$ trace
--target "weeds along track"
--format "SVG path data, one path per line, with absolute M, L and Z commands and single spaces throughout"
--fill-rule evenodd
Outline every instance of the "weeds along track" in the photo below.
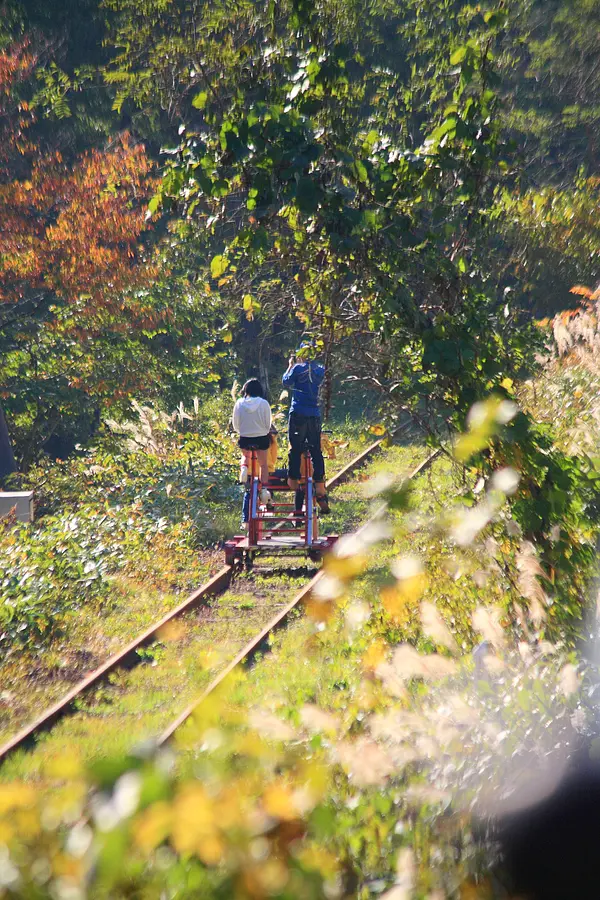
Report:
M 72 688 L 64 697 L 3 745 L 0 750 L 3 777 L 19 774 L 39 774 L 40 766 L 34 757 L 57 753 L 79 744 L 84 756 L 92 757 L 102 752 L 127 752 L 140 729 L 146 736 L 161 734 L 161 741 L 166 742 L 197 705 L 221 683 L 234 668 L 249 661 L 266 647 L 270 634 L 286 622 L 293 610 L 301 604 L 321 576 L 319 572 L 283 557 L 276 568 L 257 568 L 249 575 L 237 578 L 232 566 L 225 566 L 177 607 L 164 616 Z M 349 463 L 328 482 L 329 489 L 340 487 L 359 467 L 373 459 L 384 444 L 383 439 L 373 443 Z M 165 709 L 185 709 L 178 719 L 165 729 Z M 144 661 L 144 675 L 135 686 L 129 683 L 135 674 L 129 671 Z M 51 728 L 54 732 L 40 742 L 40 753 L 24 754 Z M 290 588 L 299 577 L 306 583 L 290 600 Z M 413 472 L 413 477 L 432 462 L 432 455 Z M 73 713 L 78 713 L 58 729 L 53 726 Z M 394 434 L 396 438 L 406 435 L 407 425 Z M 218 595 L 219 603 L 213 607 L 211 600 Z M 216 670 L 220 673 L 210 681 Z
M 269 636 L 285 624 L 291 612 L 310 596 L 311 592 L 323 576 L 322 569 L 312 579 L 271 621 L 242 648 L 236 656 L 210 683 L 201 695 L 181 713 L 162 733 L 158 739 L 158 745 L 163 746 L 171 740 L 180 727 L 184 725 L 205 700 L 222 685 L 227 678 L 238 666 L 251 663 L 257 653 L 261 653 L 268 649 Z M 417 477 L 431 466 L 440 454 L 441 450 L 436 450 L 427 457 L 410 475 L 411 480 Z M 369 526 L 381 515 L 381 509 L 374 514 L 358 530 L 358 534 Z

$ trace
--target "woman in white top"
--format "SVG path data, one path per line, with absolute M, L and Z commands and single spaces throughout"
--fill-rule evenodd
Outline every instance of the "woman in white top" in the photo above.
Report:
M 239 435 L 238 445 L 243 452 L 241 480 L 245 482 L 251 454 L 251 448 L 256 447 L 256 454 L 260 470 L 260 479 L 263 486 L 260 499 L 264 502 L 268 502 L 270 495 L 264 486 L 268 484 L 269 479 L 268 464 L 268 451 L 270 444 L 270 431 L 272 423 L 271 410 L 269 403 L 263 398 L 263 389 L 258 379 L 251 379 L 244 384 L 242 391 L 243 396 L 236 402 L 233 410 L 232 419 L 233 428 Z

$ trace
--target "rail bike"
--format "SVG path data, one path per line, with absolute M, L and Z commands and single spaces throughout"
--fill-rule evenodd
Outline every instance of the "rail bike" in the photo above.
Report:
M 305 493 L 301 512 L 295 508 L 294 493 L 287 483 L 287 470 L 277 470 L 269 475 L 269 483 L 261 486 L 271 493 L 271 501 L 267 503 L 261 502 L 258 460 L 255 447 L 251 448 L 251 452 L 244 504 L 248 513 L 247 534 L 233 537 L 225 543 L 225 561 L 227 565 L 244 565 L 247 569 L 251 568 L 255 557 L 259 553 L 277 553 L 289 555 L 304 555 L 313 561 L 320 561 L 324 552 L 331 548 L 337 540 L 338 535 L 319 536 L 319 512 L 313 481 L 313 468 L 310 448 L 307 441 L 302 450 L 301 478 L 299 484 Z M 291 500 L 284 497 L 291 494 Z

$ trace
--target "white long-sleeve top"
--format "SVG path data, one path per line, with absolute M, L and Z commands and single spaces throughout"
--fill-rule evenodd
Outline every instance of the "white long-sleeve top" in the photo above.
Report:
M 272 421 L 270 404 L 264 399 L 257 397 L 243 397 L 236 402 L 233 411 L 232 417 L 233 429 L 242 437 L 255 437 L 264 436 L 269 433 Z

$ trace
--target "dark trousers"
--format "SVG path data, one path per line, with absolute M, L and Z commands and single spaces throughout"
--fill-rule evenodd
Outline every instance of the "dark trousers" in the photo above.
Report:
M 294 413 L 289 417 L 289 436 L 290 448 L 288 464 L 288 476 L 297 481 L 301 476 L 301 458 L 307 442 L 311 454 L 313 467 L 313 478 L 315 482 L 323 482 L 325 478 L 325 466 L 321 446 L 321 420 L 319 416 L 306 416 Z

